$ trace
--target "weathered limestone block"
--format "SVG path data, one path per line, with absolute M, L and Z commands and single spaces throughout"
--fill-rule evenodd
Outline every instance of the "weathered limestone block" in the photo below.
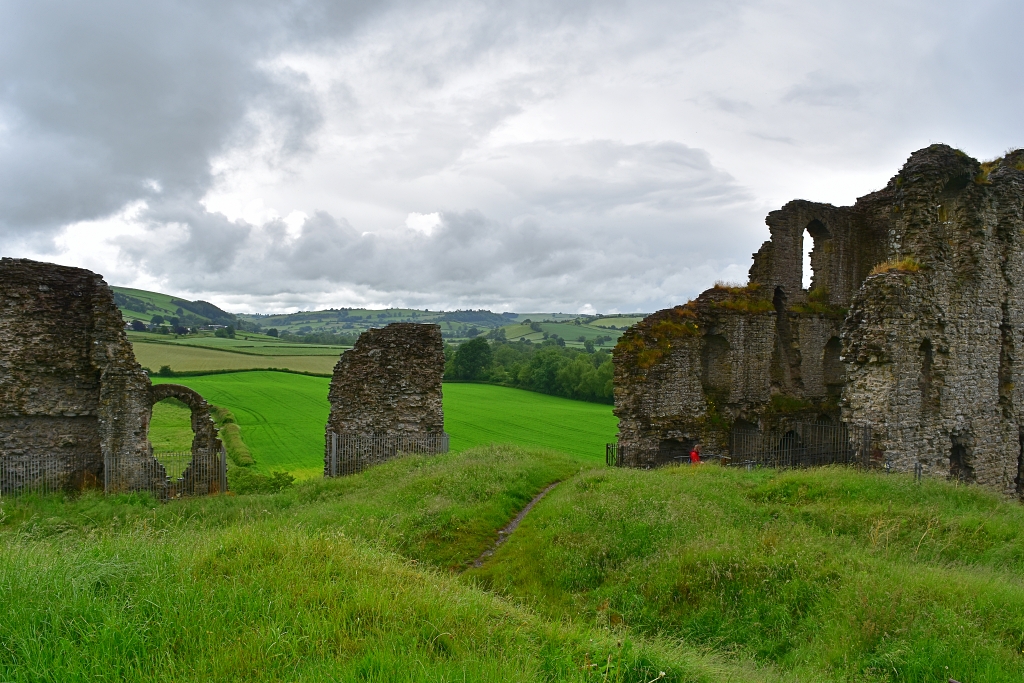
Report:
M 328 396 L 331 408 L 327 425 L 328 436 L 325 451 L 325 472 L 329 473 L 330 433 L 351 436 L 441 436 L 444 432 L 442 397 L 442 381 L 445 361 L 440 327 L 432 324 L 393 323 L 383 328 L 369 330 L 360 335 L 354 348 L 343 353 L 335 368 Z

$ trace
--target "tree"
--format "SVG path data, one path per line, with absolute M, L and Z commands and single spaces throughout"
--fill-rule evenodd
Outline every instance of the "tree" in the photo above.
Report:
M 162 315 L 153 315 L 151 319 L 151 323 L 158 326 L 163 324 L 165 320 Z
M 483 337 L 476 337 L 460 345 L 454 354 L 453 363 L 455 378 L 468 380 L 481 379 L 486 368 L 491 364 L 492 356 L 492 348 Z
M 584 340 L 584 347 L 588 353 L 593 353 L 595 349 L 594 341 L 590 340 Z
M 142 321 L 138 320 L 133 320 L 131 324 L 132 330 L 141 332 L 147 330 L 146 325 Z
M 278 337 L 279 335 L 279 331 L 275 328 L 269 328 L 271 329 L 267 330 L 266 334 L 271 337 Z

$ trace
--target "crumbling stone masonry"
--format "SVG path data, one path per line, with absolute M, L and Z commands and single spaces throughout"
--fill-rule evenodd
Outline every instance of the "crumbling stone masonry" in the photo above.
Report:
M 0 259 L 0 455 L 5 479 L 0 484 L 4 493 L 32 484 L 31 477 L 47 476 L 57 479 L 57 487 L 76 489 L 107 484 L 108 490 L 146 490 L 167 494 L 165 469 L 153 458 L 147 436 L 153 402 L 171 395 L 196 403 L 187 388 L 151 387 L 149 379 L 136 361 L 112 293 L 100 276 L 86 270 L 20 259 Z M 219 447 L 215 428 L 192 413 L 197 436 L 192 448 Z
M 440 327 L 432 324 L 392 323 L 383 328 L 369 330 L 361 334 L 353 349 L 344 352 L 335 367 L 328 397 L 331 406 L 327 427 L 328 434 L 325 452 L 325 473 L 330 474 L 330 433 L 348 436 L 369 437 L 411 437 L 444 435 L 442 380 L 445 362 Z
M 727 454 L 731 430 L 743 427 L 776 428 L 787 420 L 839 421 L 872 427 L 872 452 L 900 472 L 920 466 L 925 474 L 976 481 L 1011 495 L 1024 494 L 1024 368 L 1016 345 L 1024 343 L 1024 150 L 985 164 L 945 145 L 934 145 L 914 153 L 887 186 L 846 208 L 798 200 L 767 216 L 771 237 L 755 255 L 746 287 L 717 286 L 684 305 L 657 312 L 624 334 L 615 351 L 616 413 L 620 419 L 619 441 L 644 453 L 639 464 L 663 462 L 698 441 Z M 802 289 L 803 239 L 813 240 L 811 288 Z

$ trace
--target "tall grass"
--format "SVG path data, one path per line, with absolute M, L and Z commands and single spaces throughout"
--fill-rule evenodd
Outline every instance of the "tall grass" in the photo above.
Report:
M 488 593 L 442 568 L 462 566 L 492 541 L 497 529 L 546 483 L 578 472 L 578 461 L 550 453 L 498 447 L 439 457 L 410 457 L 346 479 L 304 483 L 275 496 L 224 496 L 159 504 L 145 495 L 28 498 L 2 504 L 0 519 L 0 681 L 280 681 L 665 681 L 776 680 L 772 670 L 731 662 L 669 639 L 646 639 L 544 616 Z
M 531 603 L 548 615 L 571 614 L 595 624 L 623 624 L 645 634 L 672 634 L 692 642 L 744 654 L 798 676 L 836 680 L 919 681 L 1024 681 L 1024 507 L 982 490 L 930 480 L 916 486 L 909 477 L 874 475 L 833 468 L 796 472 L 741 472 L 704 465 L 645 472 L 619 470 L 583 473 L 554 490 L 530 515 L 516 533 L 477 574 L 484 584 Z

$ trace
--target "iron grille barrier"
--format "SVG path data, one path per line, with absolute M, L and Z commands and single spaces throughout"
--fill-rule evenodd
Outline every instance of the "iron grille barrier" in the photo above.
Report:
M 82 455 L 42 460 L 31 460 L 8 456 L 0 457 L 0 497 L 14 497 L 23 495 L 78 491 L 91 488 L 102 489 L 107 493 L 147 491 L 160 499 L 227 492 L 226 453 L 222 447 L 219 451 L 199 450 L 195 452 L 169 452 L 126 458 L 108 456 L 104 461 L 93 455 Z
M 367 468 L 407 454 L 436 454 L 449 452 L 449 435 L 445 433 L 418 435 L 383 435 L 361 436 L 346 434 L 338 434 L 328 430 L 329 450 L 324 476 L 333 477 L 358 473 Z
M 219 450 L 202 449 L 182 452 L 158 452 L 149 457 L 134 457 L 121 459 L 111 456 L 106 459 L 104 470 L 104 489 L 106 493 L 148 491 L 158 498 L 164 499 L 222 493 L 228 490 L 226 452 L 222 446 Z
M 99 457 L 85 454 L 73 454 L 62 457 L 42 460 L 23 456 L 11 455 L 0 456 L 0 499 L 29 494 L 44 494 L 88 488 L 100 488 L 102 473 L 102 461 Z
M 721 464 L 730 466 L 788 468 L 810 467 L 837 464 L 854 465 L 868 468 L 873 465 L 870 454 L 872 431 L 869 425 L 850 426 L 845 423 L 831 424 L 792 422 L 780 429 L 763 431 L 755 429 L 733 429 L 730 435 L 728 451 L 724 453 L 701 452 L 702 460 L 720 460 Z M 606 465 L 622 467 L 652 467 L 662 463 L 657 458 L 658 448 L 609 442 L 606 446 Z

